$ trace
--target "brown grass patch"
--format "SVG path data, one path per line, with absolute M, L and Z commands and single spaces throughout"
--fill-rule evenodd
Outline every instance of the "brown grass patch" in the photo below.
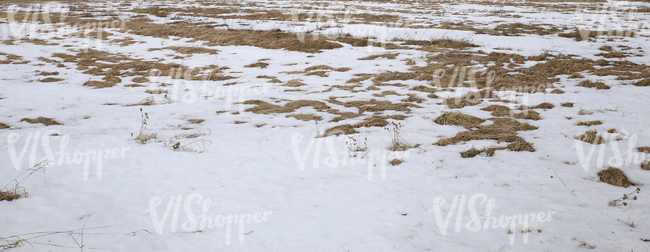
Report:
M 310 114 L 290 114 L 286 116 L 287 118 L 291 117 L 295 118 L 299 120 L 306 121 L 310 121 L 312 120 L 317 121 L 321 121 L 323 117 Z
M 23 195 L 19 192 L 17 187 L 15 190 L 9 190 L 1 189 L 0 192 L 0 201 L 12 201 L 21 198 Z
M 202 54 L 200 53 L 216 54 L 221 51 L 214 49 L 210 49 L 202 47 L 187 47 L 173 46 L 169 46 L 171 47 L 157 48 L 149 48 L 148 51 L 164 50 L 164 49 L 168 50 L 172 50 L 178 53 L 191 55 L 192 54 Z
M 568 77 L 569 79 L 584 78 L 584 76 L 579 73 L 575 72 L 573 73 Z
M 274 30 L 264 31 L 225 29 L 217 29 L 195 25 L 183 22 L 171 24 L 158 24 L 150 23 L 148 19 L 132 19 L 126 25 L 126 29 L 132 30 L 134 34 L 145 36 L 161 37 L 176 36 L 186 38 L 193 38 L 200 41 L 208 41 L 210 46 L 246 45 L 270 49 L 284 49 L 292 51 L 296 51 L 312 53 L 317 53 L 327 49 L 333 49 L 342 47 L 341 45 L 327 41 L 324 36 L 320 36 L 317 40 L 305 39 L 302 43 L 299 39 L 296 34 Z
M 63 80 L 65 79 L 59 78 L 47 77 L 49 78 L 40 79 L 39 82 L 58 82 Z
M 556 94 L 564 94 L 565 92 L 559 89 L 555 89 L 553 90 L 549 93 Z
M 536 109 L 553 109 L 554 107 L 554 105 L 550 103 L 545 103 L 547 102 L 543 103 L 537 105 L 531 108 Z
M 590 121 L 584 122 L 580 121 L 576 122 L 576 124 L 574 125 L 580 126 L 584 126 L 601 125 L 602 123 L 602 122 L 598 120 L 594 120 L 596 121 Z
M 398 165 L 404 162 L 403 160 L 395 159 L 394 159 L 389 162 L 392 166 L 394 166 Z
M 457 39 L 459 40 L 448 38 L 433 38 L 429 40 L 408 40 L 404 41 L 404 45 L 415 45 L 422 46 L 422 50 L 426 50 L 428 46 L 429 47 L 438 48 L 445 48 L 464 49 L 470 47 L 478 47 L 478 45 L 472 43 L 468 40 L 464 39 Z
M 338 135 L 342 134 L 346 135 L 358 133 L 352 126 L 348 124 L 343 124 L 345 125 L 341 125 L 333 127 L 325 131 L 324 136 L 325 137 L 331 136 L 334 135 L 338 136 Z
M 594 144 L 596 145 L 605 143 L 605 140 L 598 134 L 596 130 L 591 130 L 577 136 L 576 139 L 582 141 L 592 144 Z
M 360 60 L 373 60 L 379 58 L 394 59 L 400 54 L 398 53 L 384 53 L 386 54 L 381 54 L 373 55 L 357 59 Z
M 269 64 L 264 62 L 258 61 L 258 62 L 247 65 L 246 65 L 243 67 L 250 68 L 258 67 L 261 68 L 265 68 L 269 66 Z
M 610 87 L 606 85 L 602 82 L 593 82 L 589 80 L 585 80 L 581 82 L 577 85 L 579 86 L 591 88 L 602 89 L 610 89 Z
M 44 76 L 59 75 L 59 72 L 57 71 L 52 72 L 42 71 L 44 72 L 40 72 L 38 75 Z
M 330 108 L 325 103 L 317 101 L 305 100 L 301 100 L 293 101 L 289 102 L 283 106 L 274 105 L 263 101 L 257 100 L 248 100 L 242 103 L 245 104 L 253 104 L 257 105 L 256 107 L 247 109 L 245 110 L 258 114 L 283 113 L 290 113 L 297 109 L 310 106 L 320 111 L 324 111 Z
M 87 86 L 95 88 L 106 88 L 115 86 L 116 84 L 115 82 L 101 81 L 86 81 L 83 85 L 83 86 Z
M 647 160 L 641 163 L 641 169 L 644 170 L 650 170 L 650 160 Z
M 540 117 L 538 112 L 532 110 L 528 110 L 523 112 L 515 114 L 514 113 L 514 118 L 523 119 L 537 120 L 541 120 L 542 118 Z
M 10 128 L 10 126 L 6 124 L 0 122 L 0 129 L 3 129 Z
M 291 80 L 286 83 L 281 85 L 281 86 L 292 87 L 298 87 L 308 85 L 304 83 L 303 83 L 298 80 Z
M 412 102 L 421 103 L 425 100 L 424 99 L 415 94 L 408 94 L 407 93 L 408 97 L 401 100 L 403 102 Z
M 477 117 L 457 112 L 446 112 L 434 120 L 435 123 L 442 125 L 452 125 L 461 126 L 469 129 L 470 128 L 478 127 L 482 123 L 486 120 Z
M 574 103 L 566 102 L 565 103 L 561 103 L 561 106 L 564 107 L 573 107 Z
M 135 83 L 142 83 L 149 82 L 148 78 L 144 77 L 135 77 L 131 80 Z
M 508 145 L 507 148 L 512 151 L 526 151 L 533 152 L 536 150 L 531 146 L 532 145 L 521 138 L 518 138 L 516 141 Z
M 487 140 L 485 139 L 495 140 L 499 142 L 515 142 L 521 138 L 516 135 L 517 131 L 535 130 L 537 127 L 526 123 L 522 123 L 510 118 L 490 118 L 494 123 L 490 125 L 479 125 L 477 130 L 471 130 L 460 132 L 455 136 L 450 138 L 444 138 L 439 140 L 435 145 L 443 146 L 474 140 Z
M 206 120 L 202 119 L 188 119 L 187 121 L 192 124 L 200 124 Z
M 647 79 L 640 80 L 634 83 L 633 84 L 633 85 L 638 86 L 650 86 L 650 78 L 645 78 Z
M 640 152 L 641 152 L 645 153 L 650 154 L 650 147 L 639 147 L 636 149 Z
M 53 118 L 39 117 L 34 119 L 32 118 L 23 118 L 19 121 L 23 122 L 24 121 L 32 124 L 36 124 L 41 123 L 47 126 L 56 125 L 62 125 L 62 124 L 56 121 Z
M 613 185 L 626 188 L 630 186 L 635 186 L 636 184 L 629 181 L 629 180 L 623 172 L 619 168 L 609 167 L 609 168 L 601 171 L 597 174 L 600 180 L 600 181 Z
M 470 150 L 464 151 L 460 153 L 462 158 L 470 158 L 474 157 L 479 154 L 483 152 L 482 151 L 477 149 L 473 146 L 469 149 Z

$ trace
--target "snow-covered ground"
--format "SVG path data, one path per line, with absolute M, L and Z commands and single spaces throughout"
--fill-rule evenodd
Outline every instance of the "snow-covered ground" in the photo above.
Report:
M 464 40 L 478 45 L 461 50 L 482 55 L 495 52 L 532 56 L 546 53 L 613 62 L 625 60 L 638 64 L 649 64 L 649 14 L 640 11 L 622 22 L 637 35 L 577 40 L 552 34 L 511 36 L 436 27 L 441 22 L 464 22 L 474 29 L 493 29 L 501 23 L 546 24 L 573 32 L 579 18 L 600 20 L 606 31 L 616 29 L 612 16 L 628 17 L 628 7 L 648 8 L 648 4 L 629 2 L 575 4 L 455 2 L 372 2 L 308 3 L 273 1 L 245 2 L 130 2 L 104 2 L 50 5 L 52 15 L 68 14 L 71 18 L 101 20 L 111 19 L 98 13 L 116 13 L 117 20 L 103 36 L 73 35 L 72 23 L 29 23 L 21 27 L 6 15 L 6 11 L 33 11 L 35 4 L 1 5 L 0 32 L 0 122 L 9 127 L 0 130 L 0 186 L 29 194 L 14 201 L 0 201 L 0 246 L 8 251 L 228 251 L 577 251 L 650 251 L 650 200 L 645 188 L 650 172 L 639 168 L 646 155 L 636 148 L 650 145 L 649 87 L 631 84 L 648 77 L 648 70 L 630 70 L 640 78 L 624 80 L 583 71 L 580 79 L 565 74 L 533 94 L 497 92 L 501 100 L 485 99 L 476 104 L 452 109 L 443 101 L 471 89 L 438 87 L 433 96 L 410 89 L 422 85 L 434 88 L 430 80 L 413 78 L 378 81 L 381 73 L 406 72 L 432 64 L 430 58 L 448 49 L 428 51 L 405 40 L 427 41 L 437 38 Z M 178 36 L 146 36 L 128 27 L 130 21 L 145 16 L 154 24 L 173 25 L 173 13 L 158 15 L 136 11 L 151 8 L 241 8 L 236 18 L 197 16 L 183 19 L 193 25 L 236 30 L 275 30 L 299 34 L 307 44 L 319 33 L 342 47 L 311 53 L 251 45 L 214 45 L 204 40 Z M 554 109 L 534 109 L 540 120 L 514 119 L 539 128 L 515 133 L 535 148 L 535 152 L 499 150 L 492 156 L 461 158 L 460 152 L 475 148 L 508 146 L 495 140 L 473 140 L 440 147 L 434 143 L 475 127 L 442 125 L 433 121 L 448 110 L 486 119 L 493 118 L 487 105 L 532 106 L 550 102 Z M 321 137 L 332 126 L 360 124 L 373 115 L 400 124 L 400 140 L 412 148 L 390 150 L 393 125 L 354 127 L 355 134 Z M 610 166 L 620 168 L 636 186 L 625 188 L 599 182 L 598 172 Z M 129 66 L 141 62 L 184 65 L 176 80 Z M 314 12 L 311 20 L 248 19 L 241 16 L 271 10 L 290 14 Z M 574 139 L 577 135 L 592 129 L 602 133 L 614 128 L 619 131 L 597 146 Z M 377 37 L 371 46 L 354 46 L 333 39 L 342 34 Z M 346 10 L 352 10 L 348 20 L 313 21 L 322 12 L 338 13 L 342 18 Z M 359 16 L 364 13 L 399 16 L 389 22 L 372 22 Z M 603 58 L 603 45 L 627 54 L 625 58 Z M 599 89 L 577 86 L 582 80 L 601 81 L 610 89 Z M 21 119 L 52 118 L 61 125 L 32 124 Z M 611 207 L 609 203 L 638 189 L 637 197 Z M 356 104 L 373 100 L 390 104 L 388 109 Z M 84 52 L 108 55 L 100 60 L 83 60 Z M 93 81 L 115 84 L 102 89 L 83 85 Z M 527 68 L 546 61 L 528 60 L 515 66 Z M 601 125 L 579 126 L 575 122 L 601 120 Z M 495 64 L 474 62 L 482 72 Z M 33 173 L 28 169 L 43 161 L 46 166 Z M 112 65 L 130 65 L 107 75 Z M 202 48 L 199 52 L 182 53 L 183 48 Z M 59 29 L 48 37 L 44 30 L 55 26 Z M 422 99 L 418 102 L 405 100 L 409 94 Z M 198 73 L 218 69 L 208 77 Z M 382 41 L 400 47 L 382 47 Z M 135 140 L 139 136 L 147 136 L 146 142 Z M 118 77 L 119 82 L 110 82 L 110 76 Z M 550 93 L 557 88 L 565 93 Z

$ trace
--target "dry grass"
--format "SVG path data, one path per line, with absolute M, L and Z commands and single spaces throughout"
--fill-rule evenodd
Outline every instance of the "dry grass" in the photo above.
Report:
M 17 187 L 15 190 L 6 190 L 4 189 L 0 190 L 0 201 L 12 201 L 19 198 L 23 197 L 23 192 L 20 192 Z
M 87 81 L 82 85 L 92 87 L 97 89 L 100 88 L 106 88 L 115 86 L 116 84 L 115 82 L 103 81 Z
M 422 46 L 422 50 L 426 50 L 431 47 L 436 48 L 443 48 L 464 49 L 470 47 L 478 47 L 478 45 L 474 44 L 467 39 L 462 39 L 440 38 L 433 38 L 429 40 L 408 40 L 404 41 L 404 45 L 415 45 Z
M 187 47 L 173 46 L 169 46 L 171 47 L 157 48 L 149 48 L 148 51 L 165 50 L 172 50 L 178 53 L 190 55 L 195 54 L 207 53 L 210 54 L 216 54 L 220 52 L 219 50 L 214 49 L 210 49 L 202 47 Z
M 135 83 L 144 83 L 149 82 L 148 78 L 144 77 L 135 77 L 131 80 Z
M 443 138 L 436 142 L 435 145 L 444 146 L 474 140 L 485 140 L 489 139 L 498 141 L 499 142 L 507 142 L 512 143 L 522 139 L 516 135 L 516 131 L 525 131 L 538 129 L 538 128 L 527 123 L 521 123 L 516 120 L 509 118 L 492 118 L 493 124 L 489 125 L 479 125 L 477 130 L 471 130 L 459 132 L 456 136 L 449 138 Z
M 434 120 L 435 123 L 442 125 L 455 125 L 464 127 L 468 129 L 473 128 L 478 126 L 486 120 L 477 117 L 457 112 L 446 112 Z
M 322 136 L 326 137 L 329 136 L 333 136 L 333 135 L 337 136 L 341 134 L 348 135 L 358 133 L 352 126 L 348 124 L 343 124 L 345 125 L 341 125 L 333 127 L 325 131 L 324 135 Z
M 610 87 L 606 85 L 602 82 L 593 82 L 589 80 L 585 80 L 581 82 L 577 85 L 579 86 L 591 88 L 602 89 L 610 89 Z
M 243 67 L 250 68 L 258 67 L 261 68 L 265 68 L 269 66 L 269 64 L 265 62 L 258 61 L 258 62 L 246 65 Z
M 613 185 L 626 188 L 630 186 L 635 186 L 636 184 L 629 181 L 629 180 L 623 172 L 618 168 L 609 167 L 609 168 L 601 171 L 597 174 L 600 180 L 600 181 Z
M 284 49 L 292 51 L 296 51 L 312 53 L 317 53 L 327 49 L 333 49 L 342 47 L 341 45 L 327 41 L 323 35 L 316 40 L 306 39 L 301 42 L 297 35 L 279 30 L 260 31 L 248 30 L 241 30 L 229 29 L 231 30 L 209 28 L 184 22 L 169 24 L 158 24 L 150 23 L 148 19 L 132 19 L 127 23 L 125 28 L 130 30 L 137 35 L 165 38 L 169 36 L 175 36 L 185 38 L 192 38 L 198 41 L 207 41 L 210 46 L 246 45 L 270 49 Z
M 483 152 L 482 151 L 477 149 L 473 146 L 469 149 L 470 150 L 464 151 L 460 153 L 462 158 L 470 158 L 474 157 L 479 154 Z
M 641 152 L 645 153 L 650 154 L 650 147 L 639 147 L 636 149 L 640 152 Z
M 57 71 L 52 72 L 42 71 L 44 72 L 40 72 L 38 75 L 44 76 L 59 75 L 59 72 Z
M 555 106 L 553 104 L 549 103 L 545 103 L 547 102 L 543 103 L 537 105 L 531 108 L 536 109 L 553 109 Z
M 187 121 L 192 124 L 200 124 L 204 122 L 206 120 L 202 119 L 188 119 Z
M 565 103 L 561 103 L 561 106 L 564 107 L 573 107 L 574 103 L 566 102 Z
M 650 160 L 647 160 L 641 163 L 641 169 L 644 170 L 650 170 Z
M 394 159 L 389 162 L 392 166 L 394 166 L 398 165 L 404 162 L 403 160 L 398 159 Z
M 373 55 L 357 59 L 360 60 L 373 60 L 379 58 L 394 59 L 400 54 L 398 53 L 384 53 L 386 54 L 381 54 Z
M 306 114 L 302 113 L 303 114 L 290 114 L 286 116 L 287 118 L 291 117 L 295 118 L 299 120 L 306 121 L 313 121 L 311 120 L 317 121 L 321 121 L 323 117 L 310 114 Z
M 582 141 L 592 144 L 594 144 L 596 145 L 605 143 L 605 140 L 600 136 L 596 130 L 591 130 L 577 136 L 576 139 Z
M 585 122 L 579 121 L 575 123 L 575 125 L 580 126 L 587 126 L 598 125 L 602 125 L 602 122 L 598 120 L 593 120 L 595 121 L 589 121 Z
M 512 151 L 525 151 L 534 152 L 535 150 L 530 143 L 527 142 L 521 138 L 518 138 L 515 142 L 511 143 L 507 146 L 508 149 Z
M 248 111 L 258 114 L 284 113 L 290 113 L 297 109 L 310 106 L 320 111 L 324 111 L 331 108 L 324 103 L 319 101 L 304 100 L 300 100 L 294 101 L 289 102 L 283 106 L 274 105 L 263 101 L 257 100 L 248 100 L 242 103 L 245 104 L 253 104 L 258 106 L 246 109 Z
M 151 94 L 167 94 L 168 92 L 168 90 L 162 89 L 160 88 L 156 88 L 158 89 L 147 90 L 144 92 Z
M 43 83 L 54 82 L 58 82 L 63 80 L 65 79 L 59 78 L 47 77 L 49 78 L 40 79 L 39 82 L 45 82 Z
M 10 126 L 6 124 L 0 122 L 0 129 L 5 129 L 10 128 Z
M 47 126 L 56 125 L 62 125 L 62 124 L 56 121 L 53 118 L 39 117 L 34 119 L 32 118 L 23 118 L 19 121 L 23 122 L 24 121 L 32 124 L 36 124 L 41 123 Z
M 634 83 L 633 84 L 633 85 L 638 86 L 650 86 L 650 78 L 645 78 L 647 79 L 643 79 L 638 81 Z

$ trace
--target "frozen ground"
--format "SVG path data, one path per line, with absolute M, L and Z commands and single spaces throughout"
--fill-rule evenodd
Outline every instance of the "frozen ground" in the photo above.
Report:
M 650 172 L 641 168 L 645 155 L 639 147 L 650 146 L 648 84 L 649 41 L 647 4 L 636 2 L 601 3 L 455 2 L 216 2 L 204 1 L 128 2 L 41 3 L 0 4 L 0 143 L 0 186 L 28 197 L 0 202 L 0 248 L 12 251 L 165 251 L 650 251 L 650 207 L 645 186 Z M 600 182 L 598 172 L 609 167 L 620 168 L 635 185 L 625 188 Z M 436 120 L 449 110 L 487 120 L 476 123 L 449 125 Z M 600 22 L 605 35 L 579 38 L 558 36 L 575 31 L 580 17 L 595 35 Z M 606 139 L 600 146 L 576 140 L 577 135 L 594 129 Z M 77 23 L 97 24 L 106 20 L 114 22 L 100 34 L 93 28 L 80 35 Z M 489 90 L 490 81 L 495 94 L 469 103 L 460 95 Z M 464 131 L 483 133 L 480 137 L 442 144 Z M 493 153 L 462 158 L 460 153 L 472 149 L 495 148 Z M 217 36 L 234 36 L 225 42 L 202 29 L 189 33 L 195 27 L 225 31 Z M 635 36 L 608 36 L 607 30 L 635 30 Z M 483 109 L 494 104 L 512 109 L 503 115 Z M 601 89 L 577 86 L 586 79 L 607 86 Z M 400 123 L 397 149 L 393 149 L 394 123 Z M 639 187 L 638 198 L 615 201 Z M 512 130 L 518 122 L 536 126 L 531 130 Z M 29 169 L 42 160 L 49 165 L 33 173 Z M 20 25 L 26 12 L 38 22 Z M 44 20 L 43 6 L 50 6 L 51 21 Z M 448 80 L 454 71 L 466 81 Z M 517 222 L 515 218 L 533 216 L 529 223 Z M 275 33 L 293 40 L 268 39 Z M 328 129 L 346 126 L 334 136 Z M 208 217 L 218 223 L 200 225 Z M 630 6 L 639 10 L 629 19 Z M 446 76 L 437 77 L 437 69 L 445 70 Z M 575 124 L 600 120 L 592 126 Z M 532 148 L 520 151 L 513 143 Z M 512 29 L 497 25 L 518 23 Z M 55 119 L 57 125 L 38 117 Z M 593 150 L 591 159 L 583 157 Z

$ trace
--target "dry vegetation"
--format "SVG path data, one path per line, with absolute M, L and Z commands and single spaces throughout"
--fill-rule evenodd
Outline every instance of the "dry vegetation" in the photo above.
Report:
M 609 167 L 609 168 L 601 171 L 597 174 L 600 180 L 600 181 L 613 185 L 626 188 L 630 186 L 635 186 L 636 184 L 629 181 L 629 180 L 625 174 L 621 170 L 617 168 Z

